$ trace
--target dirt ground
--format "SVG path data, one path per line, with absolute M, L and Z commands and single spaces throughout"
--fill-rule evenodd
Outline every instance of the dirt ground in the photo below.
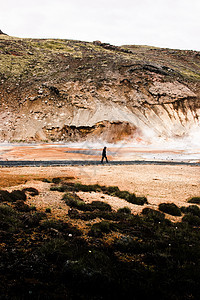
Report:
M 52 214 L 57 217 L 65 219 L 67 215 L 68 208 L 61 199 L 64 194 L 50 191 L 51 183 L 42 182 L 42 179 L 51 179 L 57 177 L 76 182 L 80 182 L 84 184 L 93 184 L 97 183 L 101 185 L 113 186 L 117 186 L 122 190 L 127 190 L 136 194 L 136 196 L 146 196 L 149 202 L 148 207 L 157 209 L 159 203 L 166 202 L 173 202 L 180 206 L 187 205 L 187 198 L 194 196 L 200 196 L 200 166 L 180 166 L 142 165 L 120 166 L 109 166 L 104 165 L 100 166 L 41 167 L 27 167 L 5 168 L 0 168 L 0 188 L 9 190 L 18 189 L 29 186 L 37 188 L 40 192 L 38 196 L 28 199 L 28 203 L 35 206 L 39 209 L 44 210 L 51 207 Z M 119 198 L 99 193 L 89 193 L 79 192 L 79 196 L 88 203 L 95 200 L 105 201 L 111 205 L 113 209 L 117 209 L 126 206 L 130 207 L 133 213 L 140 213 L 145 206 L 140 206 L 129 203 Z

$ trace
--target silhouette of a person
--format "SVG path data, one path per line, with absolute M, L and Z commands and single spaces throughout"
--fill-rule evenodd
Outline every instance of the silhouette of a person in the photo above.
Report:
M 108 160 L 106 154 L 106 147 L 104 147 L 102 152 L 102 156 L 101 163 L 103 163 L 103 159 L 105 158 L 107 163 L 108 163 Z

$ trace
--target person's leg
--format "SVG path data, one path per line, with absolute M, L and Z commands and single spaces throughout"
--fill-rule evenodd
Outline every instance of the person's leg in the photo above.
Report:
M 102 156 L 101 163 L 103 163 L 103 160 L 104 156 Z
M 105 155 L 106 161 L 108 163 L 107 155 L 106 157 Z

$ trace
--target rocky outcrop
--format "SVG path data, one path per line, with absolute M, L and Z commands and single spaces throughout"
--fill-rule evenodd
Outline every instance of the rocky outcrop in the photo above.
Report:
M 89 43 L 76 41 L 56 40 L 42 40 L 16 39 L 7 37 L 0 39 L 1 46 L 0 57 L 2 62 L 0 66 L 0 141 L 65 141 L 102 140 L 113 143 L 122 140 L 135 140 L 148 139 L 149 132 L 154 132 L 157 136 L 170 137 L 183 136 L 187 134 L 192 126 L 199 126 L 200 118 L 200 57 L 198 51 L 185 51 L 132 46 L 117 47 L 99 42 Z

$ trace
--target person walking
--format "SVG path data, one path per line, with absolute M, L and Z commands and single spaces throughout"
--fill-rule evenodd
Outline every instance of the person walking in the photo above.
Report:
M 107 163 L 108 163 L 108 160 L 106 154 L 106 147 L 104 147 L 102 152 L 102 156 L 101 163 L 103 163 L 103 159 L 105 158 Z

